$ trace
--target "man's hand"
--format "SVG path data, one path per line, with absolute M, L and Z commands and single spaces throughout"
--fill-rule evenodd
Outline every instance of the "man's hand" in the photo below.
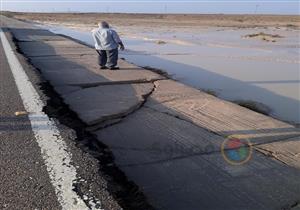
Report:
M 123 51 L 125 48 L 123 43 L 119 43 L 120 47 L 120 51 L 121 49 Z

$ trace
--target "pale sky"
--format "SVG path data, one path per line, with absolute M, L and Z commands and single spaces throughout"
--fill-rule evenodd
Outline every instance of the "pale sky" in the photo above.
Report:
M 176 1 L 166 0 L 162 1 L 156 0 L 148 1 L 150 0 L 139 0 L 135 1 L 117 0 L 106 1 L 100 0 L 1 0 L 1 10 L 32 12 L 110 12 L 143 13 L 213 13 L 236 14 L 252 14 L 256 13 L 261 14 L 300 14 L 299 1 L 297 0 L 219 0 L 191 0 L 184 1 L 174 0 Z

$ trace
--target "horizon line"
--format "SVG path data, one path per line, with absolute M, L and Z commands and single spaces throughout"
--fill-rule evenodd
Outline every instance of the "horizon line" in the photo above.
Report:
M 287 16 L 299 16 L 300 18 L 300 14 L 299 13 L 295 14 L 291 14 L 273 13 L 195 13 L 173 12 L 169 13 L 155 12 L 94 12 L 74 11 L 27 11 L 16 11 L 4 10 L 0 10 L 0 12 L 22 13 L 35 13 L 54 14 L 59 14 L 63 13 L 68 14 L 74 13 L 81 14 L 132 14 L 132 15 L 136 14 L 155 15 L 246 15 L 257 16 L 262 15 L 269 16 L 267 15 Z

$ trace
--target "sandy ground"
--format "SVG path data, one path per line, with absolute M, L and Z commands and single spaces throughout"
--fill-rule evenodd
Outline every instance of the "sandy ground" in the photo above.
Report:
M 84 14 L 72 13 L 47 14 L 43 13 L 10 13 L 10 15 L 20 19 L 35 20 L 39 20 L 45 22 L 54 22 L 73 23 L 85 25 L 92 25 L 101 20 L 106 20 L 110 22 L 114 25 L 131 26 L 135 27 L 140 26 L 144 27 L 147 26 L 151 27 L 159 25 L 164 26 L 185 26 L 189 27 L 202 26 L 215 26 L 238 27 L 255 27 L 259 26 L 268 27 L 272 26 L 277 27 L 300 27 L 300 17 L 296 15 L 281 16 L 279 15 L 221 15 L 223 14 L 215 15 L 176 15 L 170 14 L 166 15 L 158 14 L 110 14 L 88 13 Z
M 107 20 L 120 34 L 128 49 L 120 55 L 129 61 L 141 66 L 148 66 L 165 70 L 179 81 L 197 88 L 207 90 L 227 100 L 259 104 L 272 116 L 293 123 L 300 123 L 299 60 L 299 36 L 300 16 L 281 16 L 259 15 L 255 16 L 245 15 L 165 15 L 107 14 L 19 14 L 12 14 L 17 18 L 37 22 L 42 26 L 54 32 L 67 35 L 93 45 L 93 41 L 90 35 L 90 31 L 99 20 Z

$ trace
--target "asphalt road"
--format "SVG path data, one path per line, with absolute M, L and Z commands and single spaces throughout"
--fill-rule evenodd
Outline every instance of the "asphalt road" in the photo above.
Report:
M 64 204 L 65 201 L 61 199 L 61 192 L 55 190 L 53 183 L 57 182 L 55 175 L 51 169 L 47 168 L 49 165 L 48 161 L 43 154 L 47 153 L 38 143 L 33 131 L 30 121 L 24 107 L 22 98 L 16 85 L 16 82 L 6 56 L 2 42 L 0 42 L 0 148 L 0 209 L 52 209 L 50 210 L 63 209 L 70 204 Z M 76 169 L 75 180 L 64 180 L 60 183 L 71 183 L 71 190 L 82 202 L 85 207 L 80 209 L 121 209 L 114 195 L 112 191 L 118 192 L 117 186 L 111 186 L 113 182 L 112 178 L 101 172 L 99 161 L 87 152 L 84 145 L 80 148 L 78 140 L 85 141 L 84 136 L 79 139 L 74 130 L 56 121 L 56 125 L 59 131 L 62 141 L 71 157 L 71 161 L 70 165 Z M 43 102 L 49 99 L 42 90 L 42 86 L 43 80 L 40 76 L 21 56 L 16 54 L 30 81 L 28 83 L 32 84 Z M 64 167 L 64 163 L 56 162 L 59 166 L 55 168 L 62 169 L 62 174 L 68 173 L 68 168 Z M 25 113 L 17 116 L 16 112 L 20 113 L 25 112 Z M 64 186 L 59 186 L 64 192 Z M 107 179 L 111 181 L 108 186 Z M 12 39 L 9 40 L 13 47 Z M 58 148 L 52 148 L 53 151 Z
M 44 162 L 42 158 L 40 149 L 37 144 L 33 135 L 28 117 L 26 115 L 16 116 L 15 112 L 24 111 L 24 107 L 5 56 L 2 45 L 0 43 L 0 94 L 0 111 L 1 109 L 0 132 L 1 137 L 0 144 L 0 172 L 1 176 L 0 183 L 0 199 L 1 209 L 30 209 L 41 208 L 46 206 L 50 209 L 60 209 L 55 193 L 50 181 Z

